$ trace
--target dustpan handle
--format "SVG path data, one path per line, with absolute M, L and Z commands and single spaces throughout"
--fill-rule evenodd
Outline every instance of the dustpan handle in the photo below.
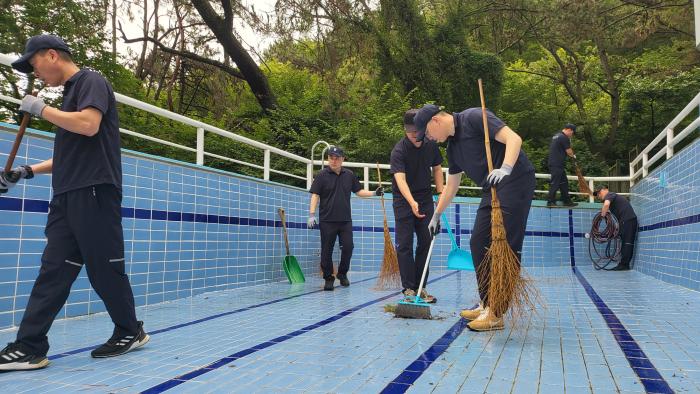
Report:
M 457 249 L 459 248 L 456 241 L 455 237 L 451 229 L 449 222 L 445 213 L 443 212 L 441 217 L 449 236 L 450 237 L 453 249 Z

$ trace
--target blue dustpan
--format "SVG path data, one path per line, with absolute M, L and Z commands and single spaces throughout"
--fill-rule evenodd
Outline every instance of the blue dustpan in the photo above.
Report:
M 458 270 L 475 271 L 471 252 L 460 249 L 457 244 L 446 215 L 443 212 L 442 216 L 442 220 L 446 228 L 452 243 L 452 248 L 448 256 L 447 268 L 453 270 Z

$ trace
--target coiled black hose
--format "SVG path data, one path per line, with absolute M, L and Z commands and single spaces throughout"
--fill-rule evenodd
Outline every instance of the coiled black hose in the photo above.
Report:
M 593 219 L 592 226 L 589 235 L 589 256 L 596 270 L 609 270 L 615 267 L 616 263 L 613 267 L 607 268 L 610 264 L 619 262 L 621 254 L 621 247 L 622 243 L 619 234 L 620 227 L 617 218 L 609 211 L 605 217 L 598 212 Z

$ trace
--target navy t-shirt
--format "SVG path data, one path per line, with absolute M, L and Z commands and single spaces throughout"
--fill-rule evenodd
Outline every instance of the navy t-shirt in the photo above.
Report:
M 606 201 L 610 201 L 610 210 L 615 216 L 619 222 L 623 222 L 629 220 L 637 218 L 635 213 L 629 201 L 624 197 L 617 194 L 613 192 L 608 192 L 604 199 Z
M 571 147 L 570 139 L 562 131 L 553 136 L 550 144 L 548 162 L 548 166 L 553 167 L 564 167 L 567 155 L 565 151 Z
M 442 157 L 438 145 L 434 142 L 426 139 L 418 149 L 408 138 L 404 137 L 395 145 L 391 153 L 390 160 L 390 172 L 392 175 L 398 173 L 404 173 L 406 177 L 406 181 L 413 197 L 416 201 L 431 200 L 432 196 L 431 187 L 432 167 L 442 164 Z M 392 176 L 392 190 L 395 203 L 406 202 L 399 189 L 395 179 Z
M 344 222 L 351 221 L 351 207 L 350 202 L 351 192 L 356 193 L 362 189 L 359 180 L 352 171 L 342 168 L 338 175 L 327 166 L 315 177 L 309 192 L 320 196 L 319 220 L 323 222 Z
M 485 143 L 482 114 L 481 108 L 470 108 L 458 113 L 454 113 L 455 135 L 448 138 L 448 146 L 447 150 L 449 169 L 449 174 L 457 174 L 463 172 L 478 185 L 485 186 L 488 169 L 485 147 Z M 505 156 L 506 146 L 495 139 L 495 134 L 507 125 L 487 109 L 487 118 L 491 153 L 494 169 L 501 168 Z M 521 175 L 534 172 L 534 168 L 521 148 L 510 176 L 505 177 L 501 184 L 503 184 L 517 180 Z
M 97 134 L 90 137 L 71 132 L 61 128 L 57 129 L 54 145 L 52 180 L 54 195 L 98 184 L 112 184 L 121 189 L 122 184 L 122 174 L 120 148 L 119 122 L 114 93 L 108 81 L 98 73 L 82 68 L 65 83 L 61 110 L 67 112 L 77 112 L 87 108 L 94 108 L 102 113 L 102 119 Z

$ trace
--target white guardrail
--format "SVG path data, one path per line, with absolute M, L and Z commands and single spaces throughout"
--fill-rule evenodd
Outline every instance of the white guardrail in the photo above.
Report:
M 203 165 L 205 156 L 211 157 L 249 167 L 262 170 L 264 180 L 269 180 L 272 173 L 306 181 L 307 189 L 310 188 L 313 177 L 315 164 L 321 166 L 325 163 L 321 160 L 313 160 L 314 148 L 321 143 L 324 147 L 319 158 L 323 158 L 329 144 L 324 141 L 318 141 L 311 150 L 311 158 L 306 158 L 205 123 L 155 106 L 115 92 L 116 101 L 122 104 L 172 120 L 196 129 L 196 148 L 183 145 L 120 128 L 121 133 L 157 143 L 195 153 L 197 165 Z M 696 119 L 680 133 L 674 137 L 673 130 L 700 102 L 700 93 L 695 98 L 636 159 L 630 163 L 632 177 L 623 176 L 613 177 L 585 177 L 592 191 L 596 182 L 623 181 L 633 182 L 641 173 L 642 177 L 646 176 L 649 167 L 660 158 L 664 151 L 662 150 L 650 159 L 646 156 L 665 135 L 667 140 L 666 157 L 670 158 L 673 154 L 673 147 L 682 139 L 688 135 L 700 125 L 700 118 Z M 206 132 L 219 135 L 244 144 L 252 148 L 258 149 L 263 152 L 263 164 L 251 163 L 205 151 Z M 271 157 L 272 153 L 290 159 L 306 165 L 306 177 L 271 167 Z M 369 189 L 371 185 L 375 185 L 379 182 L 369 180 L 372 169 L 376 171 L 377 164 L 353 162 L 345 162 L 343 166 L 351 168 L 361 168 L 364 188 Z M 16 57 L 0 53 L 0 63 L 8 67 Z M 21 103 L 17 98 L 0 95 L 0 100 L 16 104 Z M 643 159 L 643 167 L 638 171 L 634 172 L 634 165 Z M 537 179 L 550 179 L 550 174 L 536 174 Z M 480 190 L 480 187 L 470 186 L 460 186 L 460 189 Z M 380 169 L 390 169 L 388 164 L 379 164 Z M 576 176 L 568 176 L 569 180 L 576 181 Z M 547 193 L 547 190 L 536 190 L 536 193 Z M 573 192 L 571 194 L 583 195 L 583 193 Z M 381 183 L 387 185 L 391 183 L 386 181 Z M 445 174 L 449 169 L 444 169 Z M 593 197 L 588 198 L 593 202 Z

